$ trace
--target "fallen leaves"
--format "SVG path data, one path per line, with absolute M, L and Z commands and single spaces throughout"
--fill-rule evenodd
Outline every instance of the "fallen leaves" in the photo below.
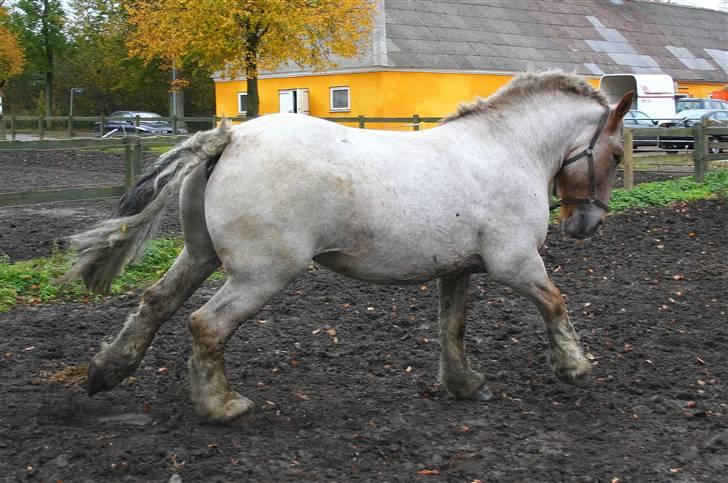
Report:
M 440 471 L 437 469 L 424 469 L 417 471 L 418 476 L 419 475 L 428 476 L 435 476 L 440 475 Z
M 326 327 L 318 329 L 317 329 L 312 332 L 313 335 L 316 335 L 320 333 L 325 333 L 329 335 L 331 339 L 332 344 L 334 344 L 334 345 L 338 343 L 337 331 L 335 328 L 331 327 Z
M 88 372 L 88 366 L 84 364 L 80 365 L 69 365 L 64 367 L 59 371 L 54 372 L 50 371 L 40 371 L 39 375 L 31 380 L 31 384 L 36 385 L 47 383 L 59 383 L 71 386 L 78 386 L 87 380 Z

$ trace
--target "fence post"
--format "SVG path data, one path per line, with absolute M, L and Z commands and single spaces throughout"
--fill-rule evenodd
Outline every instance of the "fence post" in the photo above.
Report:
M 633 145 L 634 133 L 632 129 L 628 129 L 625 131 L 624 142 L 623 175 L 624 189 L 632 189 L 634 186 L 634 164 Z
M 415 131 L 419 131 L 420 127 L 420 118 L 418 114 L 414 114 L 413 117 L 413 130 Z
M 178 120 L 176 115 L 173 115 L 171 119 L 172 123 L 172 133 L 175 135 L 179 134 L 178 133 Z
M 132 186 L 133 182 L 133 172 L 132 153 L 132 149 L 129 137 L 123 137 L 122 141 L 124 145 L 125 178 L 125 185 L 128 189 Z
M 15 140 L 16 138 L 16 118 L 14 115 L 10 117 L 11 135 L 11 140 Z
M 364 115 L 360 115 L 359 117 L 358 115 L 358 127 L 361 129 L 365 129 L 365 117 Z
M 702 183 L 704 180 L 704 176 L 706 171 L 705 152 L 705 142 L 702 123 L 698 122 L 693 127 L 693 139 L 694 143 L 693 150 L 694 172 L 694 178 L 698 183 Z
M 6 122 L 4 118 L 0 117 L 0 141 L 2 141 L 6 140 Z
M 211 118 L 212 122 L 211 129 L 215 129 L 217 125 L 217 116 L 215 115 L 214 114 Z
M 39 133 L 39 137 L 42 141 L 44 139 L 45 127 L 44 118 L 43 116 L 39 116 L 38 121 Z
M 134 180 L 141 175 L 142 171 L 143 147 L 142 138 L 138 136 L 133 140 L 132 158 L 132 162 L 134 170 L 133 177 Z
M 128 189 L 132 187 L 137 177 L 141 174 L 142 166 L 142 160 L 143 148 L 140 136 L 131 136 L 123 138 L 123 142 L 125 145 L 125 185 Z
M 69 116 L 68 119 L 68 139 L 73 138 L 73 117 Z
M 99 136 L 102 137 L 104 136 L 105 128 L 104 129 L 105 123 L 105 116 L 103 115 L 102 114 L 99 118 Z

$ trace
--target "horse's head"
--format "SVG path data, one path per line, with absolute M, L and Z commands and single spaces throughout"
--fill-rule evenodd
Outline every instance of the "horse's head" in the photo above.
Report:
M 581 239 L 592 236 L 602 222 L 607 211 L 615 173 L 624 153 L 622 139 L 622 119 L 629 110 L 632 104 L 634 92 L 628 92 L 621 100 L 617 106 L 612 109 L 606 107 L 595 131 L 592 123 L 585 127 L 588 131 L 579 139 L 591 139 L 587 145 L 577 145 L 570 151 L 555 179 L 556 194 L 562 199 L 560 217 L 564 231 L 570 236 Z

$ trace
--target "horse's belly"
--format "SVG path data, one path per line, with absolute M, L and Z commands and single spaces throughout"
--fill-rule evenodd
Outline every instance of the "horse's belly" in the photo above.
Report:
M 473 254 L 454 256 L 442 256 L 432 255 L 428 257 L 414 257 L 378 259 L 377 257 L 360 257 L 337 251 L 317 255 L 313 260 L 340 274 L 356 279 L 372 283 L 391 284 L 410 284 L 419 283 L 430 280 L 449 274 L 461 272 L 475 273 L 484 271 L 484 263 L 479 254 Z

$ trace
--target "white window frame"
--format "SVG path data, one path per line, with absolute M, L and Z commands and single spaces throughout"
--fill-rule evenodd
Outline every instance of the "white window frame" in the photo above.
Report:
M 336 86 L 334 87 L 330 87 L 330 112 L 351 112 L 351 95 L 349 86 Z M 344 89 L 347 93 L 347 107 L 343 108 L 334 108 L 334 91 L 340 91 Z
M 248 93 L 246 92 L 238 92 L 237 95 L 237 100 L 238 114 L 240 114 L 244 116 L 247 115 L 247 110 L 241 110 L 241 98 L 244 97 L 246 98 L 246 105 L 247 103 L 247 99 Z

